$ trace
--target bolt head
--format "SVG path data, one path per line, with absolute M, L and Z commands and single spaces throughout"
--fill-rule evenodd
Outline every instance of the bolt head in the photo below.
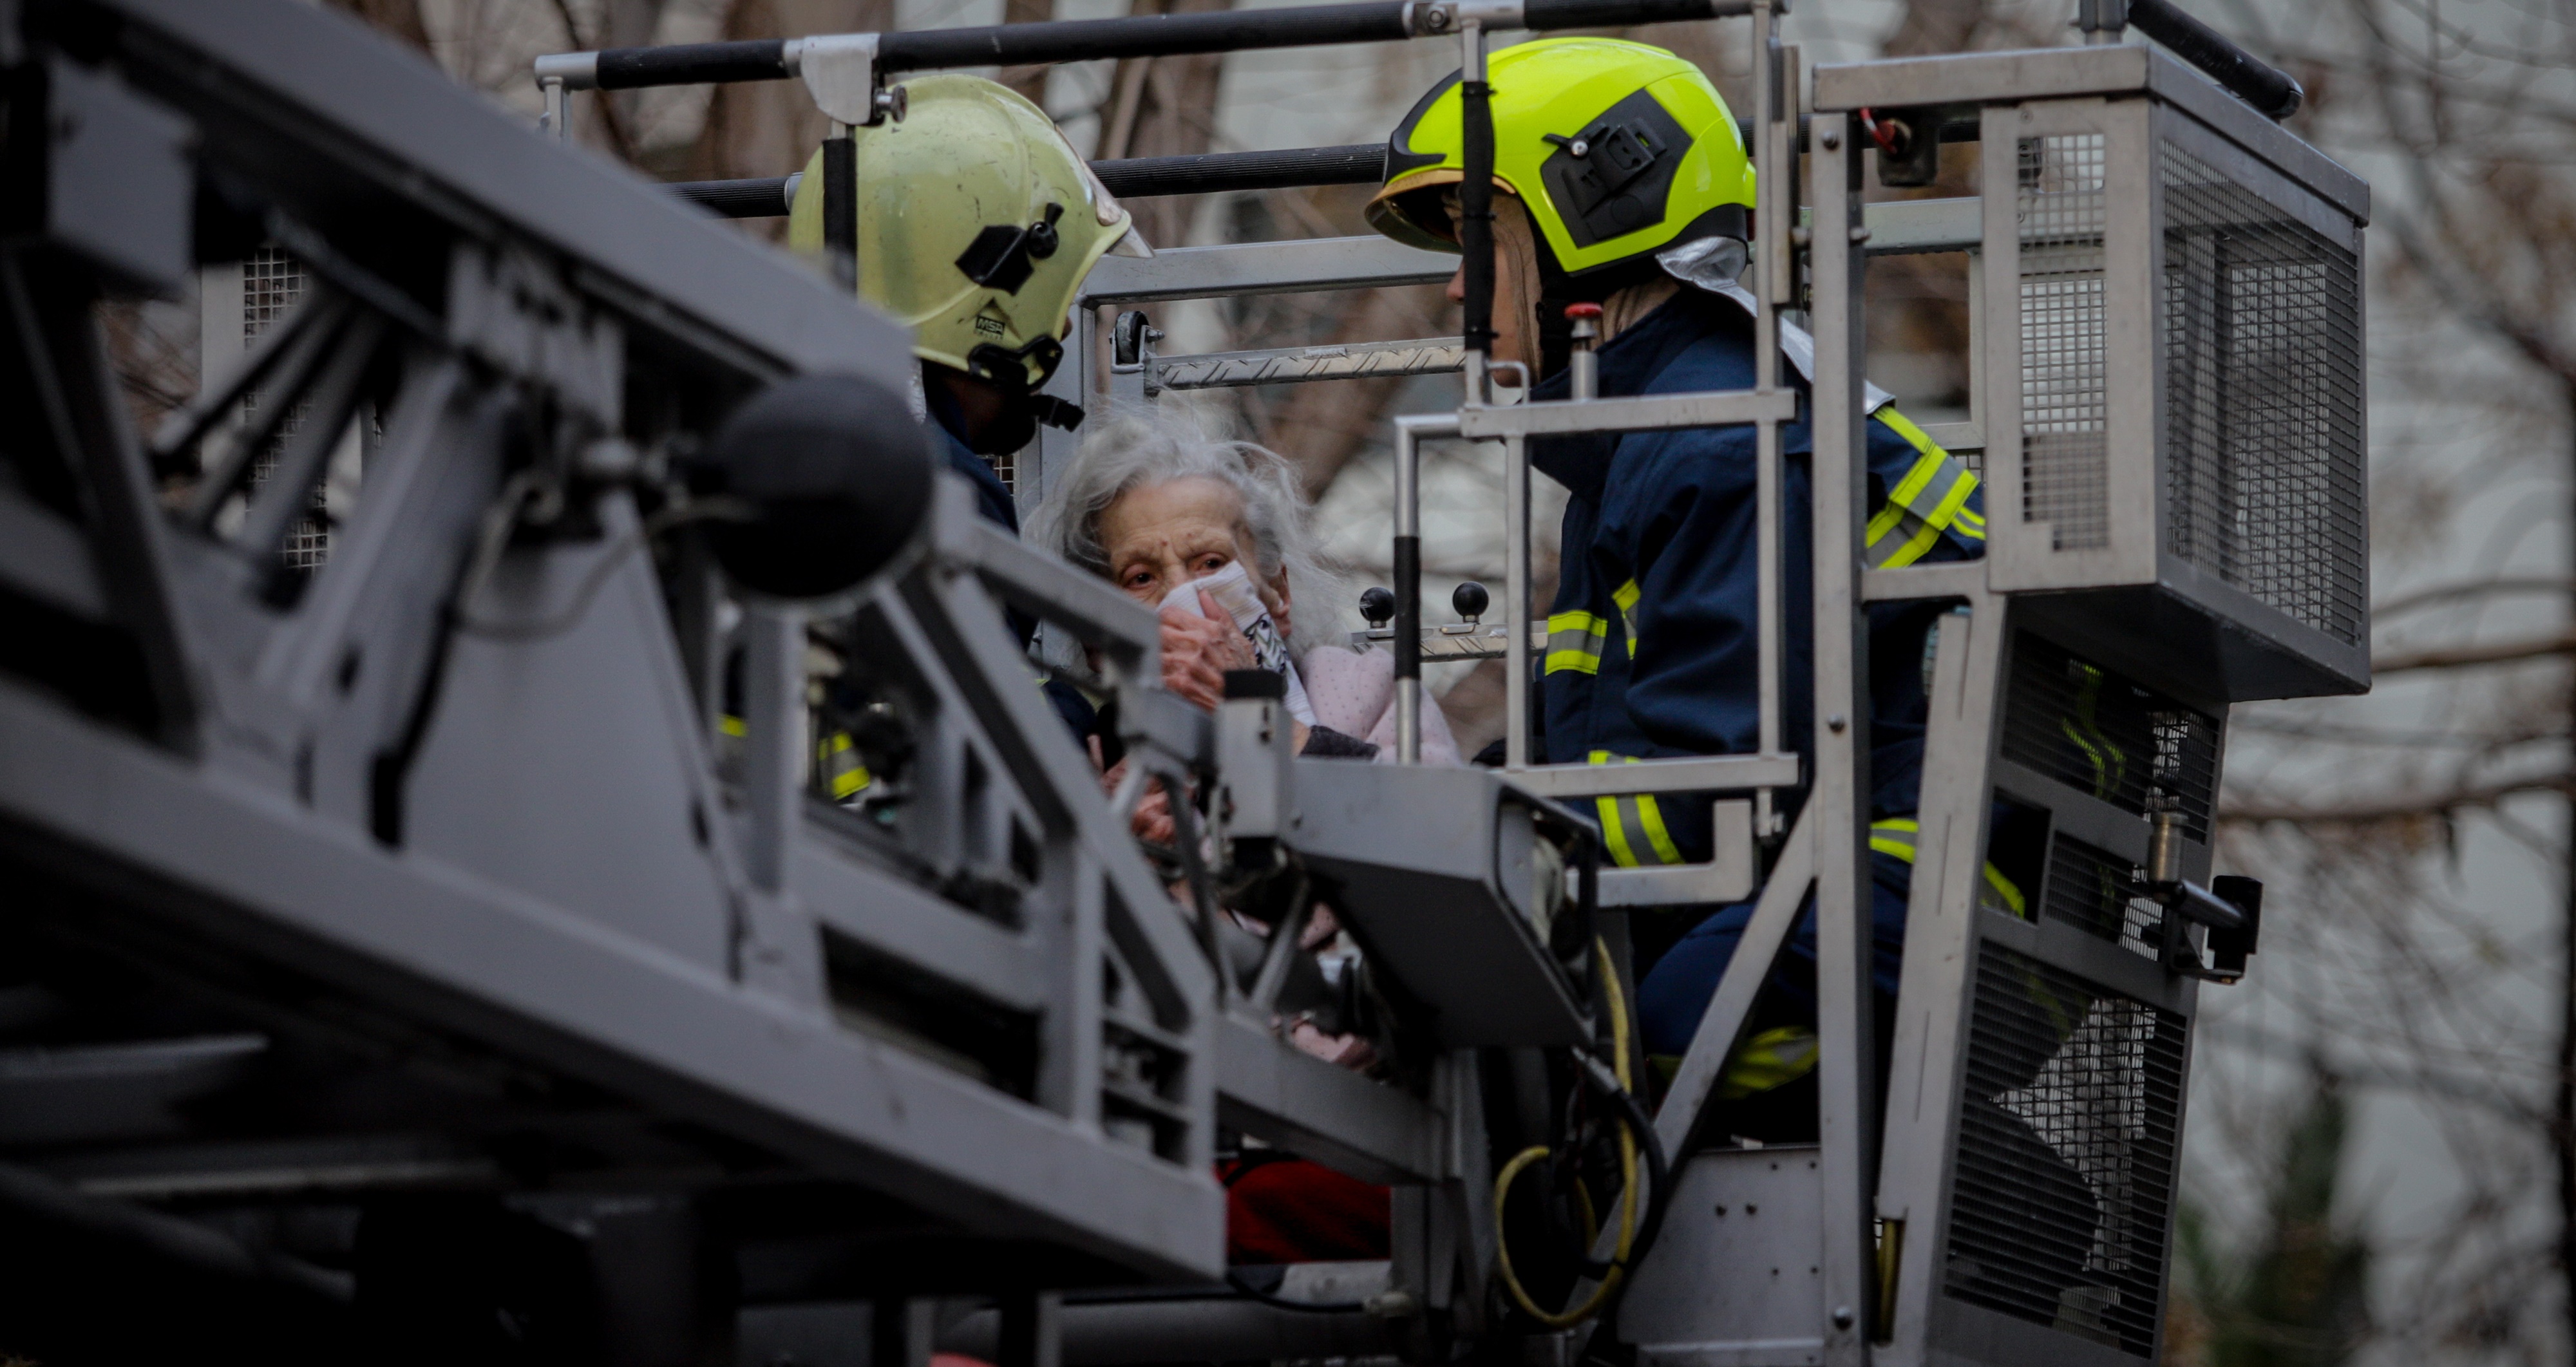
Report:
M 1832 1322 L 1838 1330 L 1847 1330 L 1853 1327 L 1856 1317 L 1850 1306 L 1836 1306 L 1832 1313 Z
M 1842 143 L 1839 130 L 1828 128 L 1819 134 L 1819 141 L 1824 148 L 1829 151 L 1838 149 Z

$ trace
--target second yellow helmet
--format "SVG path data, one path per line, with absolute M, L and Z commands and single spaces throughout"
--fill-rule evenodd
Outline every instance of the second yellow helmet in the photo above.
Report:
M 1131 220 L 1040 109 L 1005 86 L 977 77 L 939 73 L 905 83 L 908 109 L 903 118 L 855 129 L 858 294 L 913 327 L 918 357 L 985 378 L 1037 388 L 1060 361 L 1070 308 L 1084 275 L 1131 232 Z M 819 149 L 798 184 L 789 223 L 789 245 L 812 254 L 823 250 L 823 179 Z
M 1565 276 L 1580 276 L 1705 236 L 1747 237 L 1746 211 L 1754 202 L 1754 172 L 1735 121 L 1718 91 L 1698 68 L 1664 49 L 1614 38 L 1568 37 L 1532 41 L 1501 50 L 1489 61 L 1496 183 L 1520 199 Z M 1412 246 L 1457 250 L 1440 192 L 1463 178 L 1462 100 L 1455 74 L 1417 102 L 1388 140 L 1385 184 L 1366 211 L 1373 227 Z

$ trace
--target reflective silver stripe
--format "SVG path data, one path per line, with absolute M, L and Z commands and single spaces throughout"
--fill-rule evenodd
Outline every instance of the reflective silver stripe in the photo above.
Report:
M 1608 623 L 1602 618 L 1587 612 L 1554 613 L 1548 620 L 1547 647 L 1543 671 L 1550 674 L 1565 671 L 1596 673 L 1607 641 Z

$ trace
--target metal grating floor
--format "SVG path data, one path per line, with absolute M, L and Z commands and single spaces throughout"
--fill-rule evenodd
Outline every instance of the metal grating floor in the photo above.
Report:
M 2182 1094 L 2186 1023 L 2183 1018 L 2110 992 L 2038 960 L 1989 942 L 1980 947 L 1944 1277 L 1945 1291 L 1955 1298 L 2146 1357 L 2154 1351 L 2160 1316 Z
M 2170 142 L 2160 147 L 2157 171 L 2163 191 L 2163 365 L 2167 406 L 2168 551 L 2345 645 L 2362 643 L 2367 633 L 2366 473 L 2361 285 L 2355 256 Z
M 2005 758 L 2140 816 L 2151 810 L 2151 796 L 2160 793 L 2178 806 L 2187 833 L 2194 841 L 2207 842 L 2214 803 L 2221 736 L 2219 722 L 2083 660 L 2041 638 L 2025 633 L 2015 641 L 2000 751 Z

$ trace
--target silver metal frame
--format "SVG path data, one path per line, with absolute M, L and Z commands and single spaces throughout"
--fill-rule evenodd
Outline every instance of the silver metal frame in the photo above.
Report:
M 1292 764 L 1271 701 L 1237 698 L 1213 721 L 1160 688 L 1153 620 L 1121 595 L 986 525 L 963 482 L 942 476 L 917 540 L 843 603 L 782 605 L 731 592 L 693 542 L 656 566 L 645 509 L 674 497 L 625 452 L 629 367 L 655 366 L 718 399 L 808 367 L 902 382 L 910 363 L 899 332 L 658 194 L 546 142 L 288 0 L 216 19 L 179 0 L 107 0 L 161 47 L 128 55 L 224 166 L 301 153 L 449 234 L 437 313 L 334 253 L 315 188 L 283 186 L 275 225 L 316 270 L 317 312 L 399 352 L 401 375 L 356 513 L 298 599 L 277 602 L 259 547 L 292 521 L 293 503 L 253 504 L 244 533 L 161 516 L 84 313 L 40 318 L 97 520 L 87 527 L 0 492 L 0 578 L 21 594 L 132 635 L 156 709 L 147 730 L 98 720 L 14 676 L 0 681 L 0 844 L 90 896 L 156 970 L 194 982 L 196 945 L 328 988 L 335 1005 L 493 1061 L 584 1082 L 637 1115 L 693 1122 L 814 1178 L 877 1187 L 980 1239 L 1053 1249 L 1045 1274 L 1110 1263 L 1146 1280 L 1221 1276 L 1223 1196 L 1208 1173 L 1219 1123 L 1395 1188 L 1395 1252 L 1371 1314 L 1299 1340 L 1435 1351 L 1488 1332 L 1496 1238 L 1478 1049 L 1582 1039 L 1593 1004 L 1544 931 L 1557 873 L 1535 851 L 1541 827 L 1580 828 L 1554 798 L 1716 791 L 1717 856 L 1707 865 L 1600 871 L 1601 908 L 1759 898 L 1654 1124 L 1683 1194 L 1759 1193 L 1770 1225 L 1683 1210 L 1632 1288 L 1623 1328 L 1650 1365 L 2135 1359 L 2065 1328 L 1979 1309 L 1946 1292 L 1980 958 L 2008 952 L 2189 1023 L 2197 982 L 2047 915 L 2000 916 L 1984 905 L 1989 813 L 1999 793 L 2118 860 L 2149 862 L 2144 818 L 2004 755 L 2013 655 L 2027 639 L 2098 655 L 2112 594 L 2147 584 L 2332 684 L 2351 663 L 2177 567 L 2163 547 L 2156 393 L 2115 394 L 2113 546 L 2070 560 L 1995 520 L 1989 559 L 1864 573 L 1863 279 L 1869 254 L 1969 250 L 1978 281 L 1979 407 L 1942 441 L 2018 452 L 2011 157 L 1989 157 L 1983 199 L 1862 206 L 1853 107 L 1978 106 L 1989 128 L 2101 130 L 2131 173 L 2160 138 L 2186 141 L 2339 242 L 2355 240 L 2368 203 L 2360 183 L 2159 55 L 2115 47 L 1822 68 L 1806 193 L 1795 180 L 1804 83 L 1769 2 L 1754 4 L 1757 384 L 1746 392 L 1494 405 L 1485 357 L 1461 350 L 1462 404 L 1397 420 L 1397 534 L 1418 535 L 1421 439 L 1499 440 L 1506 474 L 1508 739 L 1503 773 L 1420 769 L 1420 693 L 1401 697 L 1398 767 Z M 1739 424 L 1757 430 L 1762 726 L 1759 753 L 1585 767 L 1532 762 L 1529 436 Z M 1415 1039 L 1410 1082 L 1382 1082 L 1321 1063 L 1278 1037 L 1301 907 L 1242 965 L 1206 855 L 1266 841 L 1343 884 L 1373 966 L 1452 1006 Z M 1889 1107 L 1873 1099 L 1866 607 L 1907 598 L 1955 601 L 1939 630 Z M 1452 258 L 1369 240 L 1190 249 L 1104 262 L 1086 286 L 1060 395 L 1101 393 L 1098 314 L 1116 303 L 1439 281 Z M 1819 1146 L 1706 1152 L 1710 1098 L 1810 893 L 1818 916 Z M 846 620 L 848 659 L 905 706 L 916 756 L 899 801 L 844 811 L 811 794 L 810 621 Z M 1800 411 L 1777 345 L 1804 246 L 1812 296 L 1814 705 L 1810 771 L 1781 733 L 1783 427 Z M 1009 609 L 1079 642 L 1118 707 L 1130 778 L 1110 797 L 1036 689 Z M 1139 358 L 1134 390 L 1349 377 L 1408 347 L 1407 374 L 1451 364 L 1403 341 L 1353 350 Z M 1019 1081 L 848 981 L 860 959 L 1026 1024 L 1036 1061 Z M 1204 850 L 1190 803 L 1175 803 L 1183 908 L 1128 833 L 1147 780 L 1221 787 Z M 2109 305 L 2123 322 L 2156 317 L 2154 206 L 2111 221 Z M 1814 1296 L 1699 1298 L 1696 1280 L 1756 1252 L 1810 1271 Z M 2101 659 L 2223 722 L 2232 689 L 2135 649 Z M 999 1315 L 1014 1367 L 1054 1354 L 1051 1291 Z M 336 395 L 359 366 L 289 326 L 273 354 Z M 511 463 L 512 404 L 536 394 L 561 422 L 533 467 Z M 1423 976 L 1448 947 L 1519 986 L 1488 1002 Z M 1440 7 L 1470 73 L 1512 5 Z M 743 658 L 739 745 L 719 728 L 728 650 Z M 551 534 L 546 503 L 578 499 L 596 534 Z M 1020 493 L 1040 498 L 1061 443 L 1039 445 Z M 1988 461 L 1997 504 L 2016 502 L 2017 462 Z M 2178 872 L 2205 879 L 2210 846 L 2185 840 Z M 873 79 L 853 45 L 831 90 Z M 578 72 L 549 74 L 552 130 Z M 310 477 L 318 432 L 279 463 Z

